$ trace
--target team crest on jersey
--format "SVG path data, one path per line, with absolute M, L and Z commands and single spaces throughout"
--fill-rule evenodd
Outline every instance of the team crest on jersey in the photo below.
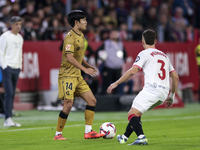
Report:
M 138 55 L 135 61 L 136 62 L 137 62 L 141 59 L 140 58 Z
M 72 45 L 67 45 L 66 48 L 66 50 L 69 50 L 71 46 Z

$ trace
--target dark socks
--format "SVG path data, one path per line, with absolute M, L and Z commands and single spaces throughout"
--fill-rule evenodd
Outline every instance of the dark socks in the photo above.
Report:
M 142 134 L 144 134 L 142 129 L 142 125 L 140 119 L 140 118 L 142 118 L 135 115 L 131 115 L 133 116 L 129 117 L 129 121 L 131 126 L 132 126 L 134 130 L 137 135 L 138 136 Z
M 132 126 L 131 126 L 129 122 L 126 128 L 126 130 L 124 134 L 128 139 L 129 137 L 132 133 L 134 131 Z

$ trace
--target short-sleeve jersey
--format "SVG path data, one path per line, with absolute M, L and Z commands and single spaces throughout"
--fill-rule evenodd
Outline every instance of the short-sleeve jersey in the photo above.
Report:
M 169 59 L 166 54 L 161 51 L 158 50 L 153 48 L 148 48 L 148 49 L 141 51 L 138 55 L 133 65 L 139 67 L 137 68 L 143 69 L 144 76 L 145 80 L 145 86 L 147 86 L 149 85 L 153 87 L 158 89 L 160 91 L 165 90 L 169 90 L 170 88 L 169 78 L 169 74 L 174 71 L 175 71 L 173 66 L 171 64 Z
M 77 68 L 69 62 L 68 61 L 66 55 L 66 54 L 73 53 L 73 56 L 81 65 L 84 54 L 84 49 L 85 45 L 84 41 L 84 37 L 83 33 L 79 34 L 78 34 L 73 30 L 70 30 L 64 40 L 63 48 L 62 53 L 62 57 L 61 66 L 59 70 L 59 77 L 77 77 L 81 76 L 81 70 L 78 68 Z

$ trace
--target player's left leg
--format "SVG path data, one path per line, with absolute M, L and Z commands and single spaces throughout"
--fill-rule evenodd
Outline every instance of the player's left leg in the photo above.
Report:
M 94 117 L 95 112 L 94 112 L 96 104 L 96 99 L 90 89 L 89 91 L 88 91 L 84 93 L 80 94 L 80 97 L 84 99 L 87 103 L 87 105 L 85 111 L 85 131 L 84 138 L 86 139 L 90 139 L 99 138 L 104 136 L 104 134 L 100 134 L 95 131 L 92 131 L 92 125 Z

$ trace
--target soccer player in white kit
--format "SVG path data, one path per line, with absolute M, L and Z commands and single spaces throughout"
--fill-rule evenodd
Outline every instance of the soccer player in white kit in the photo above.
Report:
M 108 87 L 107 92 L 111 93 L 113 89 L 123 82 L 129 79 L 140 70 L 143 69 L 145 80 L 145 84 L 143 88 L 136 97 L 133 102 L 130 111 L 128 112 L 128 116 L 129 124 L 127 125 L 125 133 L 122 135 L 118 135 L 117 138 L 120 143 L 126 143 L 129 137 L 134 130 L 138 137 L 134 142 L 128 145 L 147 145 L 148 143 L 147 139 L 142 129 L 142 125 L 140 120 L 143 113 L 159 105 L 164 102 L 166 107 L 168 108 L 172 106 L 174 99 L 175 93 L 177 89 L 179 78 L 172 65 L 171 64 L 169 59 L 166 54 L 161 51 L 156 49 L 155 45 L 157 41 L 156 39 L 156 35 L 155 31 L 148 29 L 143 32 L 142 37 L 142 43 L 145 50 L 141 51 L 138 55 L 132 67 L 119 79 Z M 172 79 L 172 85 L 170 95 L 169 92 L 170 88 L 169 77 L 173 78 Z

